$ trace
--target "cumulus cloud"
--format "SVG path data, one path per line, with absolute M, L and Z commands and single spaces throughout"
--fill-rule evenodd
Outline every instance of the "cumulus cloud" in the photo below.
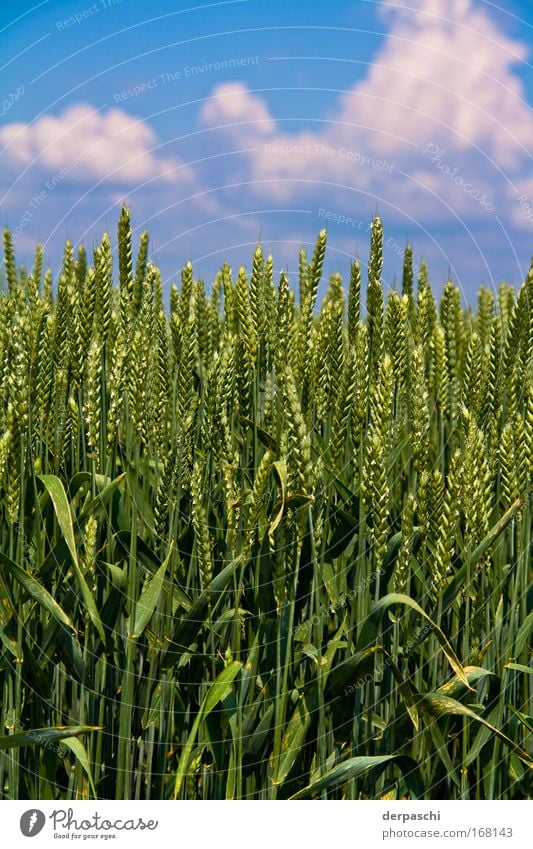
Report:
M 258 136 L 266 136 L 275 131 L 276 127 L 275 123 L 269 112 L 268 108 L 262 99 L 250 93 L 246 86 L 238 81 L 233 83 L 224 83 L 217 86 L 212 97 L 204 103 L 200 116 L 201 125 L 209 127 L 225 127 L 243 133 L 240 125 L 244 123 L 247 128 L 246 133 Z
M 533 234 L 533 178 L 530 177 L 516 181 L 516 202 L 513 209 L 513 217 L 515 225 Z
M 286 132 L 270 113 L 264 100 L 239 83 L 217 86 L 203 108 L 201 118 L 203 125 L 219 129 L 237 145 L 240 140 L 255 141 L 255 151 L 249 155 L 250 180 L 263 192 L 284 201 L 295 191 L 295 180 L 310 191 L 317 181 L 355 187 L 378 197 L 387 186 L 402 186 L 407 198 L 413 196 L 413 186 L 434 192 L 459 210 L 479 214 L 477 199 L 489 190 L 494 174 L 504 182 L 507 176 L 524 165 L 533 133 L 533 118 L 521 81 L 514 71 L 515 65 L 527 57 L 526 45 L 503 34 L 488 14 L 469 0 L 395 0 L 379 7 L 390 29 L 365 78 L 342 95 L 325 128 L 317 131 Z M 446 168 L 440 168 L 423 153 L 430 144 L 442 150 Z M 463 179 L 472 191 L 469 195 L 459 181 Z
M 325 115 L 312 114 L 313 124 L 299 131 L 276 116 L 277 106 L 242 82 L 223 82 L 214 87 L 200 109 L 198 131 L 179 139 L 181 158 L 187 150 L 190 165 L 174 154 L 178 139 L 163 146 L 150 124 L 115 107 L 101 111 L 82 103 L 28 124 L 16 123 L 0 128 L 0 156 L 4 165 L 2 182 L 14 213 L 14 223 L 32 217 L 20 240 L 36 232 L 45 239 L 56 209 L 59 226 L 73 218 L 64 208 L 67 203 L 84 215 L 92 202 L 96 222 L 124 198 L 133 199 L 137 217 L 160 236 L 161 250 L 173 251 L 177 243 L 201 257 L 255 243 L 265 221 L 277 254 L 290 261 L 297 246 L 323 225 L 323 213 L 336 213 L 330 221 L 330 251 L 351 253 L 367 241 L 366 224 L 376 208 L 383 215 L 388 232 L 394 233 L 389 266 L 401 264 L 401 240 L 418 236 L 426 259 L 447 265 L 459 255 L 478 281 L 479 267 L 489 269 L 484 254 L 490 254 L 499 273 L 516 261 L 533 227 L 533 183 L 529 177 L 533 116 L 516 67 L 528 58 L 527 46 L 504 32 L 491 15 L 491 6 L 478 0 L 391 0 L 376 4 L 387 31 L 363 77 L 333 99 Z M 57 183 L 63 191 L 49 191 L 42 205 L 32 207 L 33 199 L 58 173 L 69 176 Z M 319 87 L 324 66 L 309 59 L 308 77 L 316 70 Z M 348 215 L 355 226 L 340 225 L 338 213 Z M 356 32 L 352 58 L 359 56 Z M 151 180 L 157 180 L 159 192 L 151 191 Z M 108 205 L 102 216 L 102 196 Z
M 190 178 L 190 171 L 173 158 L 166 158 L 158 154 L 158 139 L 153 129 L 141 119 L 135 118 L 116 108 L 103 112 L 96 111 L 88 104 L 79 103 L 68 108 L 59 116 L 44 116 L 31 123 L 11 123 L 0 129 L 1 157 L 20 169 L 34 167 L 53 172 L 69 167 L 70 162 L 77 166 L 70 169 L 72 178 L 79 183 L 104 179 L 122 184 L 139 184 L 157 178 L 170 182 Z
M 486 12 L 467 0 L 416 0 L 410 4 L 393 3 L 381 6 L 382 14 L 391 21 L 391 32 L 367 79 L 347 96 L 344 107 L 346 113 L 362 110 L 360 115 L 370 119 L 377 102 L 388 105 L 379 112 L 376 129 L 390 130 L 406 124 L 411 139 L 415 141 L 437 131 L 444 141 L 463 149 L 476 144 L 504 166 L 512 165 L 527 151 L 533 128 L 533 116 L 526 102 L 524 88 L 512 68 L 527 57 L 527 45 L 504 35 Z

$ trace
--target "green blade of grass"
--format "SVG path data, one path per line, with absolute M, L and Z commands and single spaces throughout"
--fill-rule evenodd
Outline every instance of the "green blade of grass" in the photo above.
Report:
M 71 511 L 63 485 L 60 479 L 54 475 L 38 475 L 38 479 L 42 481 L 52 501 L 57 519 L 71 556 L 73 567 L 83 600 L 92 621 L 104 644 L 106 640 L 105 634 L 96 603 L 80 568 L 75 541 Z
M 530 755 L 526 752 L 499 729 L 480 716 L 474 711 L 456 700 L 437 692 L 424 694 L 420 697 L 419 704 L 421 708 L 426 710 L 434 716 L 440 717 L 442 716 L 457 715 L 467 717 L 483 725 L 487 728 L 515 752 L 518 756 L 529 768 L 533 769 L 533 761 Z
M 31 575 L 19 566 L 0 550 L 0 561 L 15 579 L 35 601 L 55 619 L 76 633 L 76 628 L 70 618 L 45 588 Z
M 374 770 L 377 775 L 393 764 L 400 768 L 407 786 L 411 793 L 413 798 L 421 799 L 425 798 L 425 790 L 419 771 L 418 764 L 410 757 L 399 755 L 383 755 L 379 756 L 365 756 L 350 758 L 334 767 L 317 780 L 292 796 L 291 801 L 305 798 L 333 786 L 345 784 L 352 779 L 362 776 Z
M 469 684 L 462 665 L 450 643 L 441 629 L 416 601 L 404 594 L 392 593 L 382 598 L 375 604 L 364 625 L 356 647 L 361 652 L 376 640 L 382 618 L 386 610 L 392 606 L 399 605 L 407 606 L 414 610 L 432 625 L 431 629 L 440 645 L 452 668 L 460 680 L 465 684 L 468 689 L 472 689 Z
M 100 726 L 55 726 L 25 730 L 12 735 L 0 737 L 0 749 L 4 749 L 34 745 L 45 746 L 61 740 L 72 737 L 76 737 L 82 734 L 102 730 Z
M 62 738 L 62 744 L 73 752 L 86 774 L 94 797 L 96 799 L 97 795 L 89 759 L 86 749 L 82 742 L 76 737 L 70 737 Z
M 137 639 L 142 633 L 150 621 L 160 596 L 164 581 L 166 571 L 172 552 L 172 545 L 167 556 L 158 570 L 146 583 L 139 599 L 135 606 L 133 633 L 129 636 L 133 639 Z
M 183 782 L 187 775 L 191 754 L 193 750 L 197 734 L 201 723 L 217 705 L 220 701 L 224 700 L 231 691 L 232 683 L 242 667 L 241 662 L 233 661 L 223 669 L 211 686 L 205 696 L 181 755 L 176 774 L 173 795 L 175 800 L 179 795 Z

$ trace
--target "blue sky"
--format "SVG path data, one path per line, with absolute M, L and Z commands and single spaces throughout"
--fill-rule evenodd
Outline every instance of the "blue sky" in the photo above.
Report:
M 208 282 L 225 257 L 235 267 L 248 262 L 258 237 L 274 253 L 276 265 L 295 273 L 299 245 L 311 246 L 319 229 L 328 226 L 328 271 L 347 271 L 352 255 L 367 260 L 369 221 L 378 210 L 385 227 L 384 281 L 391 285 L 401 274 L 403 246 L 410 239 L 418 262 L 424 257 L 437 290 L 449 274 L 471 300 L 481 283 L 496 288 L 501 279 L 521 283 L 533 252 L 533 111 L 533 11 L 529 0 L 508 0 L 500 5 L 479 0 L 407 0 L 335 2 L 263 0 L 146 3 L 139 0 L 46 0 L 37 4 L 24 1 L 0 9 L 0 71 L 3 102 L 0 109 L 0 204 L 3 221 L 15 231 L 17 255 L 29 263 L 35 242 L 40 240 L 55 271 L 66 239 L 93 245 L 107 228 L 114 236 L 121 201 L 130 204 L 136 233 L 147 227 L 152 237 L 152 254 L 170 283 L 188 258 Z

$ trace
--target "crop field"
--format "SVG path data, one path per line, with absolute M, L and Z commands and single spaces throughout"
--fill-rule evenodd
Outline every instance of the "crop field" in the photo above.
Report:
M 31 271 L 17 264 L 10 232 L 4 231 L 4 283 L 0 301 L 0 792 L 3 799 L 524 799 L 533 796 L 532 696 L 533 268 L 521 287 L 480 288 L 477 305 L 468 307 L 451 281 L 436 296 L 425 263 L 414 271 L 412 248 L 406 246 L 402 281 L 385 294 L 382 281 L 383 233 L 379 217 L 372 224 L 368 272 L 358 263 L 322 282 L 327 232 L 320 232 L 313 250 L 296 255 L 294 286 L 258 244 L 246 269 L 224 266 L 207 287 L 187 262 L 167 304 L 159 269 L 149 262 L 148 233 L 133 242 L 129 210 L 122 208 L 115 255 L 107 233 L 91 255 L 67 242 L 58 279 L 43 267 L 43 249 L 38 246 Z

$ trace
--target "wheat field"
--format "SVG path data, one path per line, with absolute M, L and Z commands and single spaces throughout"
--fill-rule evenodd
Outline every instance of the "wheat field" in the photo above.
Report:
M 209 289 L 187 262 L 166 304 L 160 271 L 149 260 L 149 235 L 143 232 L 134 250 L 129 209 L 122 208 L 115 261 L 107 233 L 91 257 L 68 243 L 56 282 L 38 246 L 31 271 L 17 264 L 10 232 L 4 231 L 4 286 L 0 298 L 0 796 L 5 799 L 522 799 L 531 797 L 533 715 L 530 635 L 533 623 L 532 536 L 533 431 L 533 267 L 517 293 L 511 285 L 480 289 L 476 309 L 462 303 L 460 290 L 448 281 L 436 300 L 425 263 L 415 273 L 412 248 L 406 246 L 401 287 L 383 292 L 383 224 L 374 218 L 367 275 L 354 260 L 345 281 L 334 273 L 320 302 L 327 232 L 319 233 L 312 254 L 301 250 L 295 288 L 257 244 L 248 269 L 223 266 Z

